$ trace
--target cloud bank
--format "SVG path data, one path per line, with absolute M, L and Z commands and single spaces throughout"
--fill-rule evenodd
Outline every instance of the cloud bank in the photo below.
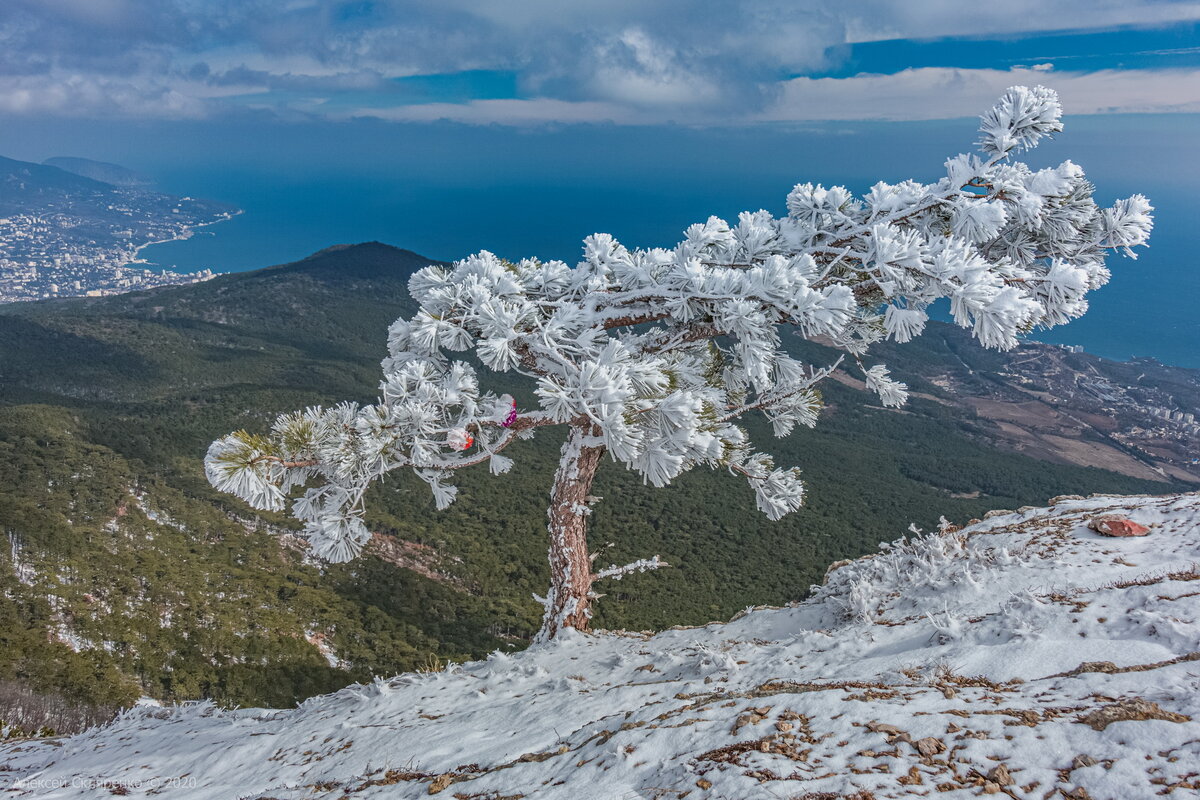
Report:
M 769 121 L 839 119 L 919 119 L 955 116 L 986 103 L 1011 82 L 1054 84 L 1074 112 L 1198 110 L 1196 70 L 1118 70 L 1072 73 L 934 67 L 836 79 L 803 77 L 834 67 L 852 43 L 889 39 L 1010 35 L 1071 28 L 1174 23 L 1200 19 L 1200 3 L 1165 0 L 1016 0 L 988 7 L 951 0 L 800 0 L 662 0 L 650 4 L 640 0 L 510 0 L 506 2 L 383 0 L 9 0 L 0 7 L 0 114 L 190 118 L 257 110 L 285 116 L 372 117 L 410 121 L 450 119 L 474 123 L 538 124 L 548 122 L 739 124 Z M 490 71 L 512 76 L 512 97 L 413 100 L 404 78 Z

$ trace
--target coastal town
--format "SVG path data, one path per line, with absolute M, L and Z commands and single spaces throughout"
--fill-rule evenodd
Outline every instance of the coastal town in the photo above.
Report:
M 187 197 L 177 197 L 140 188 L 111 185 L 43 165 L 0 158 L 0 304 L 60 297 L 108 295 L 169 285 L 196 283 L 215 276 L 207 269 L 187 274 L 149 268 L 139 257 L 140 250 L 149 244 L 189 238 L 198 227 L 226 220 L 241 212 L 231 207 Z
M 1200 372 L 1165 365 L 1152 358 L 1136 358 L 1121 363 L 1082 352 L 1081 348 L 1027 341 L 1010 352 L 974 357 L 994 361 L 985 369 L 972 369 L 965 364 L 930 377 L 931 383 L 947 391 L 972 410 L 983 424 L 979 433 L 1015 450 L 1059 462 L 1107 469 L 1146 479 L 1168 478 L 1194 483 L 1200 479 Z

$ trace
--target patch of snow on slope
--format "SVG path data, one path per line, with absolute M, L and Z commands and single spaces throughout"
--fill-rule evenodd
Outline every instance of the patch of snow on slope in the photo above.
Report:
M 1096 498 L 996 517 L 958 532 L 921 535 L 834 570 L 810 599 L 786 608 L 754 610 L 731 622 L 654 634 L 570 635 L 559 642 L 427 674 L 408 674 L 312 699 L 293 710 L 220 710 L 205 702 L 169 709 L 134 708 L 108 727 L 54 742 L 19 742 L 0 747 L 0 787 L 7 797 L 91 798 L 102 784 L 140 798 L 160 794 L 198 800 L 334 798 L 524 798 L 582 800 L 808 798 L 972 797 L 994 793 L 1016 798 L 1109 798 L 1196 797 L 1200 787 L 1200 496 Z M 1086 528 L 1088 518 L 1113 511 L 1152 528 L 1144 539 L 1105 539 Z
M 305 639 L 317 649 L 326 660 L 330 667 L 343 669 L 347 666 L 337 654 L 329 640 L 329 636 L 326 632 L 309 629 L 305 631 Z
M 22 558 L 24 548 L 19 537 L 11 531 L 7 533 L 10 544 L 10 559 L 13 571 L 18 581 L 27 586 L 32 586 L 36 577 L 36 570 Z

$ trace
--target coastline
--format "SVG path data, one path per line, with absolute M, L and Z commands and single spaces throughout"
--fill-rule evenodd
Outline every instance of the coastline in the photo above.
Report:
M 150 246 L 177 241 L 185 241 L 193 237 L 195 230 L 228 221 L 244 213 L 244 209 L 236 209 L 217 218 L 187 227 L 180 235 L 158 240 L 151 240 L 135 247 L 129 260 L 119 266 L 126 269 L 132 265 L 144 265 L 150 263 L 145 259 L 140 257 L 141 251 Z M 166 274 L 182 276 L 193 273 L 176 272 L 170 269 L 153 270 L 142 267 L 143 271 L 161 275 Z M 214 275 L 222 274 L 209 269 Z

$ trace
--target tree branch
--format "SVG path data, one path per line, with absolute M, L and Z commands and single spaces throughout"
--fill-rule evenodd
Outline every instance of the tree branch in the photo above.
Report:
M 565 423 L 558 423 L 543 412 L 533 412 L 526 415 L 519 415 L 512 425 L 506 429 L 506 436 L 499 441 L 495 447 L 479 455 L 463 461 L 447 465 L 438 465 L 436 469 L 456 470 L 482 463 L 511 444 L 516 439 L 519 432 L 533 428 Z M 499 423 L 489 423 L 489 425 L 499 426 Z
M 621 566 L 613 565 L 594 573 L 591 577 L 591 582 L 603 579 L 611 578 L 619 580 L 626 575 L 635 572 L 642 572 L 671 566 L 666 562 L 656 555 L 648 559 L 643 559 Z
M 802 392 L 806 391 L 836 370 L 844 360 L 844 356 L 839 356 L 838 360 L 832 365 L 818 372 L 814 372 L 806 382 L 783 393 L 762 397 L 752 403 L 728 409 L 728 413 L 718 418 L 718 422 L 724 422 L 734 419 L 751 410 L 768 408 L 772 405 Z
M 314 459 L 295 461 L 288 461 L 276 456 L 266 455 L 262 455 L 251 460 L 250 464 L 256 464 L 264 461 L 276 463 L 280 466 L 287 468 L 297 468 L 310 467 L 319 465 L 319 461 Z

